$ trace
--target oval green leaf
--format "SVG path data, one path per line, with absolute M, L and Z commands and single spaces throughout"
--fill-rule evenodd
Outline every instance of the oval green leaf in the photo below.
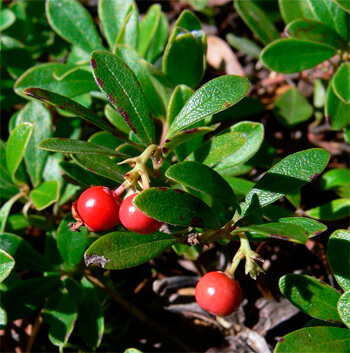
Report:
M 15 265 L 15 261 L 11 255 L 10 255 L 5 251 L 0 249 L 0 283 L 3 282 L 4 279 L 6 279 L 14 267 Z
M 350 63 L 346 62 L 341 65 L 335 74 L 332 81 L 332 85 L 334 93 L 345 103 L 349 105 L 350 105 Z
M 332 221 L 344 218 L 349 217 L 350 211 L 350 199 L 346 198 L 339 198 L 341 199 L 336 199 L 329 202 L 306 211 L 305 212 L 306 215 L 312 218 L 327 221 Z
M 30 195 L 31 200 L 38 211 L 42 210 L 48 207 L 59 199 L 59 185 L 57 181 L 55 180 L 51 180 L 42 183 L 36 188 L 31 191 L 29 197 Z
M 337 305 L 339 315 L 345 325 L 350 328 L 350 291 L 346 291 L 339 299 Z
M 292 38 L 283 38 L 275 41 L 266 46 L 261 53 L 260 59 L 265 66 L 270 70 L 285 73 L 296 73 L 313 67 L 328 59 L 336 54 L 335 48 L 325 44 L 314 42 L 308 40 Z
M 92 244 L 86 251 L 84 255 L 84 259 L 87 266 L 94 263 L 105 269 L 123 269 L 139 265 L 155 257 L 160 254 L 176 242 L 176 239 L 172 236 L 168 234 L 158 232 L 150 235 L 142 235 L 129 232 L 112 232 L 101 237 Z
M 16 17 L 14 13 L 10 9 L 4 8 L 0 13 L 0 30 L 1 32 L 8 28 L 9 27 L 16 21 Z
M 307 231 L 308 235 L 309 238 L 320 234 L 327 230 L 327 226 L 315 220 L 304 217 L 287 217 L 285 218 L 281 218 L 277 221 L 279 222 L 286 223 L 295 224 L 301 227 L 305 230 Z
M 293 274 L 289 274 L 280 278 L 279 282 L 279 286 L 282 293 L 291 303 L 303 312 L 315 318 L 332 322 L 342 322 L 337 311 L 337 303 L 340 297 L 340 293 L 333 288 L 321 281 L 309 276 Z

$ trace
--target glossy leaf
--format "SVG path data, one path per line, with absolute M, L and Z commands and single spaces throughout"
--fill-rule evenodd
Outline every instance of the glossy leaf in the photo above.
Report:
M 228 203 L 231 205 L 237 205 L 237 201 L 234 192 L 226 181 L 216 172 L 206 165 L 196 162 L 187 162 L 189 161 L 175 164 L 166 170 L 166 177 L 167 177 L 189 188 L 219 199 Z
M 235 0 L 234 3 L 235 8 L 244 22 L 259 39 L 262 43 L 262 44 L 266 45 L 271 42 L 279 38 L 279 34 L 278 31 L 268 16 L 255 2 L 250 0 L 244 1 Z
M 167 136 L 170 136 L 180 131 L 185 129 L 189 126 L 204 119 L 206 117 L 223 110 L 235 104 L 242 99 L 249 90 L 250 84 L 247 79 L 239 76 L 229 75 L 225 75 L 214 79 L 205 84 L 194 93 L 188 100 L 185 105 L 181 110 L 172 123 L 168 131 Z
M 77 163 L 81 166 L 89 171 L 118 182 L 121 183 L 124 181 L 124 169 L 122 166 L 118 166 L 115 162 L 108 157 L 107 156 L 97 155 L 73 154 L 72 153 L 72 157 L 76 163 Z
M 335 74 L 332 80 L 332 87 L 334 92 L 337 96 L 340 99 L 345 103 L 349 105 L 350 105 L 350 63 L 346 62 L 341 65 Z
M 258 151 L 263 141 L 264 137 L 264 129 L 263 124 L 259 123 L 243 121 L 234 125 L 230 129 L 231 132 L 237 132 L 244 133 L 246 140 L 244 145 L 242 145 L 240 149 L 228 157 L 227 157 L 221 161 L 215 166 L 215 170 L 225 175 L 231 174 L 230 173 L 231 168 L 246 162 Z
M 250 238 L 251 241 L 259 241 L 270 238 L 276 238 L 282 240 L 287 240 L 303 244 L 305 244 L 308 238 L 308 232 L 300 226 L 296 224 L 280 223 L 263 223 L 265 224 L 251 225 L 253 226 L 240 227 L 235 230 L 231 233 L 232 236 L 242 232 L 247 232 L 252 233 L 250 237 L 248 235 L 248 239 Z
M 335 278 L 344 291 L 350 291 L 350 232 L 346 230 L 339 229 L 332 233 L 328 241 L 328 249 L 327 254 L 329 263 Z
M 194 91 L 189 87 L 185 85 L 180 85 L 176 86 L 171 96 L 170 101 L 168 106 L 167 117 L 168 126 L 170 126 L 172 123 L 174 119 L 179 113 L 190 97 L 193 95 Z
M 100 88 L 110 101 L 114 108 L 119 112 L 135 134 L 139 137 L 141 141 L 148 145 L 153 143 L 154 137 L 154 127 L 151 119 L 147 102 L 144 94 L 134 73 L 125 64 L 120 58 L 110 53 L 102 51 L 96 51 L 91 54 L 91 65 L 94 77 Z
M 40 308 L 46 297 L 50 295 L 60 284 L 60 277 L 56 274 L 40 278 L 34 278 L 21 281 L 19 283 L 12 286 L 7 291 L 2 294 L 2 303 L 7 312 L 9 322 L 13 321 L 17 319 L 27 317 Z
M 290 192 L 315 179 L 323 170 L 327 165 L 330 155 L 328 151 L 323 149 L 315 148 L 298 152 L 288 156 L 274 166 L 258 181 L 254 187 L 246 196 L 245 202 L 242 205 L 242 215 L 247 214 L 256 209 L 267 205 L 277 200 Z
M 346 127 L 350 122 L 350 104 L 345 104 L 341 99 L 337 98 L 339 97 L 335 94 L 332 83 L 328 87 L 327 92 L 325 108 L 325 115 L 326 119 L 332 130 L 339 130 Z
M 324 353 L 345 352 L 348 350 L 350 343 L 350 333 L 348 329 L 326 326 L 322 327 L 316 326 L 318 327 L 310 327 L 301 329 L 288 334 L 278 343 L 274 351 L 276 353 L 286 353 L 305 352 L 307 346 L 307 353 Z
M 349 184 L 350 176 L 350 169 L 344 168 L 335 168 L 328 171 L 322 175 L 321 180 L 321 188 L 324 190 L 330 190 L 339 187 L 344 186 Z
M 4 279 L 6 279 L 14 267 L 15 265 L 15 261 L 11 255 L 10 255 L 5 251 L 0 249 L 0 283 L 3 282 Z
M 199 42 L 193 34 L 183 29 L 176 27 L 173 31 L 163 55 L 163 72 L 174 85 L 184 84 L 192 88 L 197 86 L 204 74 L 203 47 L 201 42 Z
M 315 318 L 332 322 L 341 322 L 340 318 L 337 311 L 337 302 L 341 294 L 333 288 L 321 281 L 309 276 L 293 274 L 289 274 L 282 277 L 279 282 L 279 286 L 282 293 L 292 304 L 305 313 Z
M 292 88 L 287 91 L 275 101 L 273 110 L 274 114 L 281 123 L 289 127 L 292 127 L 301 123 L 308 120 L 313 114 L 313 109 L 311 105 L 308 101 L 300 92 L 297 88 Z
M 194 13 L 188 10 L 184 10 L 180 15 L 176 21 L 175 26 L 183 28 L 187 30 L 188 31 L 192 31 L 201 30 L 202 26 L 200 21 Z
M 118 37 L 125 23 L 125 20 L 129 13 L 130 7 L 134 4 L 134 0 L 102 0 L 98 2 L 98 13 L 101 24 L 102 31 L 111 49 L 113 48 Z M 137 45 L 138 29 L 138 13 L 136 9 L 133 9 L 125 28 L 124 43 L 129 45 L 135 49 Z
M 309 238 L 315 236 L 316 236 L 324 232 L 327 228 L 325 225 L 315 220 L 304 217 L 289 217 L 285 218 L 279 218 L 278 222 L 294 224 L 299 226 L 306 230 Z
M 79 304 L 79 310 L 78 327 L 80 336 L 88 347 L 98 347 L 100 344 L 103 336 L 104 328 L 104 319 L 101 306 L 101 303 L 97 292 L 93 285 L 84 277 L 83 277 L 81 281 L 84 291 L 84 295 L 83 299 Z
M 313 67 L 328 59 L 336 54 L 336 49 L 326 44 L 314 42 L 308 40 L 292 38 L 283 38 L 275 41 L 266 46 L 261 53 L 260 59 L 265 66 L 270 70 L 285 73 L 296 73 Z M 279 60 L 275 60 L 277 56 Z
M 20 95 L 25 88 L 36 86 L 35 87 L 58 93 L 71 98 L 76 97 L 82 94 L 90 92 L 98 89 L 96 84 L 90 72 L 79 68 L 73 65 L 62 64 L 58 63 L 47 63 L 45 64 L 37 65 L 31 68 L 18 78 L 14 86 L 15 92 Z M 62 77 L 58 80 L 54 73 L 58 70 L 66 70 L 71 69 L 71 73 Z
M 305 210 L 305 214 L 310 217 L 313 218 L 326 221 L 330 221 L 345 218 L 349 216 L 350 212 L 350 199 L 346 198 L 342 199 L 336 199 L 306 211 Z
M 58 200 L 59 198 L 59 185 L 57 181 L 55 180 L 49 180 L 51 181 L 46 181 L 42 183 L 37 187 L 31 191 L 29 197 L 30 195 L 31 200 L 38 211 L 42 210 L 48 207 Z
M 169 188 L 149 188 L 138 195 L 133 199 L 135 206 L 148 216 L 159 221 L 175 225 L 184 226 L 198 227 L 210 229 L 218 229 L 220 225 L 219 221 L 209 206 L 199 199 L 181 190 Z
M 176 242 L 176 239 L 172 236 L 168 234 L 158 232 L 151 235 L 142 235 L 129 232 L 112 232 L 101 237 L 92 244 L 85 252 L 84 259 L 87 266 L 93 263 L 96 264 L 105 269 L 123 269 L 139 265 L 155 257 L 164 251 Z
M 6 8 L 5 8 L 1 10 L 0 15 L 0 30 L 1 32 L 8 28 L 15 22 L 16 18 L 15 14 L 10 9 Z
M 31 123 L 33 126 L 33 132 L 26 148 L 24 155 L 24 159 L 29 176 L 34 187 L 38 186 L 42 179 L 42 174 L 48 154 L 46 151 L 40 151 L 37 147 L 38 143 L 44 139 L 49 138 L 52 134 L 52 120 L 50 112 L 41 104 L 37 102 L 30 102 L 20 111 L 16 121 L 17 125 L 24 123 Z
M 95 154 L 125 158 L 127 158 L 130 156 L 118 152 L 112 149 L 90 142 L 79 140 L 60 138 L 53 138 L 42 141 L 39 145 L 39 148 L 44 150 L 56 152 L 70 153 L 81 154 Z
M 55 31 L 58 34 L 64 39 L 88 53 L 92 52 L 94 50 L 104 50 L 102 42 L 92 19 L 88 11 L 76 0 L 47 0 L 46 5 L 46 16 L 51 26 Z
M 245 134 L 241 132 L 228 132 L 228 133 L 215 137 L 211 139 L 206 142 L 199 148 L 192 153 L 187 160 L 200 162 L 210 167 L 214 166 L 227 157 L 229 157 L 233 154 L 240 150 L 240 148 L 244 145 L 246 141 Z
M 345 325 L 349 328 L 350 328 L 350 291 L 346 291 L 339 299 L 337 305 L 338 312 L 340 317 Z
M 299 18 L 289 23 L 285 29 L 285 33 L 290 36 L 295 38 L 308 40 L 316 42 L 323 43 L 329 45 L 338 49 L 346 49 L 347 45 L 346 41 L 332 28 L 328 26 L 323 23 L 316 20 L 303 18 Z
M 8 140 L 6 150 L 6 158 L 7 168 L 9 172 L 14 183 L 18 183 L 15 175 L 17 170 L 24 155 L 27 146 L 31 137 L 33 130 L 33 124 L 29 123 L 24 123 L 17 126 L 12 132 Z
M 0 209 L 0 232 L 3 232 L 5 229 L 6 223 L 12 207 L 15 203 L 17 201 L 22 197 L 25 196 L 23 195 L 25 194 L 20 192 L 13 196 L 2 205 Z

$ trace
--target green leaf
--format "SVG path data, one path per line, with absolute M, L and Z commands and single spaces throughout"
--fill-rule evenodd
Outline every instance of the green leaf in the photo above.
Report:
M 1 32 L 8 28 L 15 22 L 16 18 L 15 14 L 10 9 L 4 8 L 0 13 L 0 30 Z
M 348 185 L 350 178 L 350 169 L 344 168 L 336 168 L 328 171 L 321 176 L 321 181 L 320 185 L 323 190 L 329 190 L 343 186 Z
M 202 26 L 200 21 L 196 15 L 192 12 L 186 9 L 187 10 L 182 11 L 182 12 L 175 23 L 175 26 L 183 28 L 187 30 L 188 31 L 192 31 L 201 30 Z
M 91 91 L 97 90 L 97 86 L 90 72 L 87 71 L 73 65 L 54 63 L 47 63 L 45 64 L 37 65 L 31 68 L 18 78 L 14 86 L 14 89 L 17 94 L 21 96 L 24 94 L 20 93 L 26 88 L 35 86 L 35 87 L 62 94 L 63 95 L 72 98 Z M 55 73 L 61 70 L 72 70 L 69 74 L 58 79 Z
M 44 310 L 44 314 L 46 319 L 50 324 L 49 329 L 48 336 L 52 344 L 58 346 L 63 346 L 67 343 L 70 336 L 74 328 L 75 324 L 78 314 L 78 309 L 76 303 L 74 299 L 69 293 L 65 292 L 53 292 L 46 302 Z
M 249 81 L 243 77 L 232 75 L 226 75 L 214 79 L 206 83 L 191 96 L 172 123 L 168 131 L 167 136 L 170 136 L 185 129 L 189 126 L 204 119 L 206 117 L 223 110 L 235 104 L 245 96 L 249 89 L 250 85 Z
M 302 39 L 290 38 L 283 38 L 275 41 L 266 46 L 261 53 L 260 59 L 265 66 L 270 70 L 285 73 L 294 73 L 315 67 L 315 66 L 328 59 L 336 54 L 335 48 L 325 44 Z M 277 56 L 279 60 L 275 60 Z
M 26 169 L 30 177 L 32 183 L 34 187 L 38 186 L 42 180 L 42 174 L 48 154 L 46 151 L 40 151 L 37 147 L 38 143 L 44 139 L 49 138 L 52 134 L 52 120 L 50 112 L 41 104 L 37 102 L 30 102 L 20 111 L 15 123 L 18 125 L 24 123 L 31 123 L 33 126 L 33 132 L 26 148 L 24 155 L 24 160 L 26 165 Z
M 243 197 L 247 194 L 254 185 L 254 182 L 248 180 L 235 177 L 230 177 L 224 176 L 224 178 L 228 183 L 234 192 L 236 196 L 238 201 L 241 201 Z
M 296 353 L 300 352 L 317 353 L 347 352 L 350 344 L 350 333 L 348 329 L 346 329 L 335 327 L 323 326 L 325 327 L 310 327 L 301 329 L 288 334 L 278 343 L 273 353 Z
M 344 291 L 350 291 L 350 231 L 340 229 L 333 232 L 328 241 L 328 249 L 327 254 L 329 263 L 335 278 Z
M 253 1 L 249 0 L 243 1 L 235 0 L 234 3 L 235 8 L 244 22 L 259 39 L 262 43 L 262 44 L 266 45 L 271 42 L 279 38 L 279 34 L 278 31 L 266 13 Z
M 192 88 L 196 87 L 202 78 L 204 73 L 203 47 L 202 43 L 191 33 L 179 27 L 175 27 L 170 37 L 163 56 L 163 72 L 174 85 L 184 84 Z
M 175 148 L 182 145 L 184 143 L 193 139 L 194 138 L 199 137 L 215 130 L 218 128 L 218 124 L 217 124 L 207 127 L 195 127 L 191 129 L 185 130 L 173 135 L 165 140 L 163 147 L 162 146 L 163 155 L 166 156 Z
M 345 104 L 341 99 L 337 98 L 339 97 L 335 94 L 332 83 L 328 87 L 327 91 L 325 109 L 325 115 L 326 119 L 332 130 L 339 130 L 346 127 L 350 122 L 350 104 Z
M 243 144 L 239 150 L 227 157 L 221 161 L 215 166 L 215 170 L 223 174 L 230 174 L 230 169 L 247 161 L 258 151 L 263 141 L 264 137 L 264 129 L 263 124 L 259 123 L 243 121 L 232 126 L 230 129 L 231 132 L 244 133 L 246 139 L 245 144 Z
M 135 75 L 127 65 L 118 57 L 110 53 L 102 51 L 94 51 L 91 55 L 91 65 L 95 79 L 103 93 L 107 96 L 113 106 L 122 116 L 134 133 L 139 137 L 141 141 L 148 145 L 153 143 L 154 139 L 154 128 L 152 120 L 150 116 L 149 110 L 146 98 Z
M 321 43 L 327 44 L 335 48 L 342 49 L 346 50 L 347 46 L 346 42 L 335 30 L 321 22 L 311 19 L 299 18 L 289 23 L 286 28 L 285 33 L 290 36 L 295 38 L 308 40 Z
M 274 166 L 261 178 L 250 192 L 246 196 L 245 202 L 241 206 L 243 216 L 258 208 L 263 207 L 279 199 L 290 192 L 315 179 L 323 170 L 326 166 L 330 157 L 329 151 L 323 149 L 315 148 L 298 152 L 288 156 Z
M 210 167 L 214 166 L 227 157 L 229 157 L 233 154 L 240 150 L 240 148 L 244 145 L 246 141 L 245 134 L 241 132 L 230 132 L 220 135 L 211 139 L 206 142 L 199 148 L 189 155 L 187 159 L 191 161 L 196 160 L 194 161 L 200 162 Z
M 270 238 L 276 238 L 282 240 L 287 240 L 303 244 L 305 244 L 309 237 L 307 231 L 300 226 L 296 224 L 280 223 L 266 223 L 244 227 L 240 227 L 233 231 L 230 235 L 235 235 L 242 232 L 254 233 L 247 237 L 252 241 L 259 241 Z
M 44 182 L 30 192 L 30 196 L 31 200 L 38 211 L 42 210 L 48 207 L 58 200 L 59 198 L 59 185 L 57 181 L 55 180 L 52 180 Z
M 1 65 L 4 66 L 10 75 L 12 77 L 16 79 L 28 69 L 36 64 L 33 59 L 31 54 L 27 48 L 17 47 L 7 48 L 2 45 Z
M 300 92 L 297 88 L 292 88 L 287 91 L 275 101 L 273 110 L 274 114 L 279 121 L 284 125 L 288 127 L 292 127 L 301 123 L 308 120 L 313 114 L 313 109 L 311 105 L 308 101 Z
M 78 265 L 82 258 L 87 244 L 87 236 L 88 232 L 85 227 L 79 229 L 79 231 L 71 231 L 69 224 L 75 221 L 70 214 L 62 220 L 58 228 L 57 233 L 57 244 L 59 252 L 68 270 L 73 270 Z
M 100 344 L 103 336 L 104 328 L 104 319 L 101 306 L 101 303 L 97 292 L 93 285 L 85 278 L 83 277 L 81 281 L 84 289 L 84 294 L 83 300 L 79 304 L 79 308 L 78 327 L 80 335 L 84 342 L 88 347 L 98 347 Z
M 340 99 L 345 103 L 349 105 L 350 103 L 350 63 L 346 62 L 341 65 L 335 74 L 332 80 L 332 87 L 334 92 L 337 96 Z
M 209 206 L 199 199 L 181 190 L 169 188 L 150 188 L 137 195 L 134 200 L 135 206 L 148 216 L 159 221 L 175 225 L 197 227 L 209 229 L 217 229 L 221 227 L 219 221 Z
M 81 166 L 89 171 L 104 177 L 115 181 L 119 183 L 123 183 L 124 179 L 123 175 L 125 174 L 123 167 L 118 165 L 112 160 L 109 157 L 100 155 L 73 154 L 72 155 L 73 160 Z
M 237 205 L 237 201 L 234 192 L 226 181 L 216 172 L 206 165 L 196 162 L 181 162 L 183 163 L 178 163 L 168 168 L 165 175 L 169 178 L 189 188 L 211 196 L 235 206 Z
M 17 319 L 27 317 L 40 308 L 46 297 L 50 295 L 60 284 L 60 278 L 58 274 L 50 275 L 40 278 L 34 278 L 21 281 L 13 286 L 2 294 L 2 303 L 7 312 L 9 322 L 13 321 Z
M 1 206 L 0 213 L 0 232 L 3 232 L 5 229 L 6 224 L 8 216 L 9 216 L 11 209 L 15 202 L 19 200 L 20 198 L 24 196 L 24 193 L 20 192 L 13 196 Z
M 350 199 L 346 198 L 342 198 L 340 199 L 336 199 L 324 204 L 308 210 L 304 212 L 309 217 L 326 221 L 331 221 L 340 219 L 348 217 L 350 213 Z
M 339 299 L 337 305 L 338 312 L 340 317 L 345 325 L 350 328 L 350 291 L 346 291 Z
M 337 311 L 337 302 L 341 294 L 333 288 L 321 281 L 309 276 L 293 274 L 289 274 L 280 278 L 279 282 L 279 286 L 282 293 L 292 304 L 305 313 L 315 318 L 332 322 L 341 322 L 340 318 Z
M 277 221 L 279 222 L 286 223 L 295 224 L 301 227 L 305 230 L 307 231 L 308 235 L 309 238 L 315 236 L 316 236 L 324 232 L 327 228 L 325 225 L 315 220 L 304 217 L 288 217 L 286 218 L 281 218 Z
M 11 255 L 10 255 L 5 251 L 0 249 L 0 283 L 4 281 L 4 279 L 6 279 L 14 267 L 15 265 L 15 261 Z
M 123 269 L 139 265 L 155 257 L 160 254 L 176 242 L 176 239 L 172 236 L 168 234 L 158 232 L 151 235 L 142 235 L 129 232 L 112 232 L 101 237 L 92 244 L 85 252 L 84 259 L 87 266 L 93 263 L 96 264 L 105 269 Z
M 26 241 L 22 238 L 14 234 L 8 233 L 0 233 L 0 249 L 5 251 L 15 259 L 16 263 L 15 265 L 17 269 L 26 270 L 30 270 L 40 272 L 46 271 L 50 269 L 50 267 L 45 258 L 39 253 Z
M 96 154 L 110 156 L 125 158 L 129 158 L 129 156 L 106 147 L 90 142 L 80 140 L 61 138 L 51 138 L 41 142 L 39 145 L 39 148 L 49 151 L 58 152 L 68 153 L 83 154 Z
M 334 1 L 340 8 L 349 13 L 350 13 L 350 4 L 348 0 L 334 0 Z
M 247 55 L 251 56 L 255 59 L 259 59 L 260 53 L 261 53 L 261 49 L 254 41 L 244 37 L 240 37 L 235 35 L 232 33 L 227 33 L 226 38 L 227 42 L 234 48 L 239 51 Z
M 125 19 L 130 15 L 125 27 L 124 43 L 129 45 L 134 48 L 136 48 L 138 39 L 138 13 L 136 8 L 134 7 L 130 14 L 130 9 L 134 2 L 133 0 L 100 0 L 98 3 L 98 13 L 101 24 L 102 31 L 111 49 L 114 47 L 117 38 L 122 30 L 125 23 Z
M 175 118 L 179 113 L 190 97 L 193 95 L 194 91 L 189 87 L 185 85 L 179 85 L 177 86 L 176 86 L 171 96 L 168 107 L 167 116 L 167 120 L 168 126 L 170 126 Z
M 33 124 L 29 123 L 24 123 L 17 126 L 12 132 L 8 140 L 6 150 L 6 158 L 7 168 L 9 172 L 14 183 L 18 183 L 15 175 L 18 168 L 23 157 L 33 131 Z
M 95 50 L 103 50 L 104 48 L 100 37 L 97 31 L 92 18 L 87 10 L 76 0 L 47 0 L 46 5 L 46 16 L 51 26 L 57 34 L 70 43 L 82 49 L 86 52 L 89 53 Z

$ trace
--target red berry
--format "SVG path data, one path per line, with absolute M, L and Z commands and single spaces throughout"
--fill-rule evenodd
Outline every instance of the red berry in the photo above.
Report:
M 92 228 L 92 230 L 97 232 L 107 230 L 116 226 L 119 222 L 119 214 L 120 200 L 114 197 L 110 189 L 106 187 L 96 186 L 97 187 L 92 187 L 84 191 L 80 196 L 77 202 L 77 211 L 80 217 L 88 227 Z
M 206 274 L 201 278 L 197 284 L 195 291 L 195 297 L 197 302 L 203 309 L 216 316 L 228 316 L 238 309 L 242 300 L 242 291 L 239 283 L 227 274 L 222 272 L 214 272 L 214 271 Z
M 161 227 L 162 223 L 154 219 L 149 217 L 135 207 L 133 200 L 137 194 L 137 192 L 125 198 L 120 206 L 119 215 L 120 220 L 124 227 L 130 231 L 139 234 L 151 234 L 157 231 Z

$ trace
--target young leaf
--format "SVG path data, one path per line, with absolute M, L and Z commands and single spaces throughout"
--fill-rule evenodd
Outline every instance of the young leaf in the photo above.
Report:
M 79 140 L 60 138 L 53 138 L 42 141 L 39 145 L 39 148 L 44 150 L 56 152 L 71 153 L 80 154 L 95 154 L 125 158 L 129 158 L 129 156 L 118 152 L 112 149 L 90 142 Z
M 33 131 L 33 124 L 29 123 L 24 123 L 17 126 L 12 132 L 8 140 L 6 150 L 6 158 L 7 168 L 9 172 L 14 183 L 16 184 L 18 183 L 17 179 L 15 175 L 18 168 L 23 157 Z
M 188 156 L 187 160 L 200 162 L 210 167 L 214 166 L 227 157 L 229 157 L 233 154 L 237 152 L 244 145 L 246 141 L 245 134 L 241 132 L 228 132 L 228 133 L 215 137 L 211 139 L 206 142 L 200 147 Z
M 120 113 L 131 129 L 146 145 L 152 144 L 154 140 L 154 128 L 152 120 L 150 116 L 149 110 L 146 98 L 135 75 L 129 67 L 118 57 L 110 53 L 102 51 L 94 51 L 91 55 L 91 65 L 94 77 L 101 90 L 107 97 L 116 110 Z
M 133 201 L 137 208 L 139 209 L 148 216 L 159 221 L 175 225 L 197 227 L 209 229 L 216 229 L 220 228 L 220 222 L 209 206 L 199 199 L 181 190 L 169 188 L 150 188 L 137 195 Z
M 41 104 L 37 102 L 30 102 L 20 111 L 15 123 L 18 125 L 24 123 L 31 123 L 33 126 L 33 132 L 26 148 L 24 155 L 24 159 L 29 176 L 34 187 L 38 186 L 42 180 L 42 174 L 48 154 L 46 151 L 40 151 L 37 147 L 38 143 L 44 139 L 51 137 L 52 133 L 52 120 L 50 112 Z
M 288 156 L 274 166 L 261 178 L 250 192 L 246 196 L 245 202 L 241 206 L 243 216 L 258 208 L 263 207 L 277 200 L 290 192 L 315 179 L 323 170 L 327 165 L 330 155 L 328 151 L 324 149 L 315 148 L 298 152 Z
M 350 63 L 346 62 L 341 65 L 335 74 L 332 80 L 332 87 L 334 92 L 337 96 L 341 100 L 348 105 L 350 105 Z
M 158 232 L 151 235 L 142 235 L 129 232 L 112 232 L 101 237 L 92 244 L 85 252 L 84 259 L 87 266 L 93 263 L 96 264 L 105 269 L 123 269 L 139 265 L 155 257 L 160 254 L 176 242 L 176 240 L 173 236 L 163 233 Z
M 129 14 L 130 9 L 134 2 L 133 0 L 102 0 L 98 2 L 98 13 L 101 23 L 102 31 L 111 49 L 114 47 L 117 38 L 124 25 L 126 18 Z M 138 13 L 136 7 L 134 7 L 131 13 L 128 21 L 125 27 L 124 43 L 130 45 L 131 47 L 136 48 L 138 39 Z
M 266 45 L 271 42 L 279 38 L 279 34 L 278 31 L 268 16 L 255 2 L 250 0 L 244 1 L 235 0 L 234 3 L 235 8 L 244 22 L 259 39 L 262 43 L 262 44 Z
M 260 59 L 267 68 L 271 70 L 283 73 L 294 73 L 309 69 L 328 59 L 336 54 L 336 49 L 326 44 L 314 42 L 308 40 L 292 38 L 283 38 L 275 41 L 266 46 L 261 53 Z M 279 60 L 275 60 L 277 56 Z
M 94 50 L 103 50 L 104 48 L 100 37 L 97 31 L 92 18 L 87 10 L 76 0 L 47 0 L 46 5 L 46 16 L 51 26 L 59 36 L 88 53 L 92 52 Z
M 312 218 L 318 219 L 326 221 L 331 221 L 348 217 L 350 213 L 350 199 L 346 198 L 341 199 L 336 199 L 329 202 L 306 211 L 305 212 L 306 215 Z
M 184 186 L 219 199 L 235 206 L 238 204 L 234 193 L 228 183 L 216 172 L 206 165 L 196 162 L 181 162 L 174 165 L 167 169 L 166 176 L 176 182 L 184 185 Z
M 325 225 L 315 220 L 304 217 L 288 217 L 286 218 L 281 218 L 277 221 L 279 222 L 286 223 L 295 224 L 301 227 L 305 230 L 307 231 L 308 235 L 309 238 L 315 236 L 316 236 L 324 232 L 327 228 Z
M 0 283 L 3 282 L 4 279 L 6 279 L 14 267 L 15 265 L 15 261 L 11 255 L 10 255 L 5 251 L 0 249 Z
M 79 232 L 70 230 L 69 222 L 70 223 L 75 221 L 70 214 L 62 220 L 58 228 L 57 233 L 57 244 L 59 252 L 68 270 L 72 270 L 78 265 L 82 258 L 87 244 L 87 229 L 84 227 L 80 228 Z
M 200 21 L 194 13 L 188 10 L 184 10 L 180 15 L 175 23 L 175 26 L 183 28 L 190 32 L 192 31 L 201 30 L 202 26 Z
M 274 353 L 301 352 L 305 351 L 307 346 L 307 353 L 320 353 L 345 352 L 348 350 L 350 343 L 350 333 L 348 329 L 326 326 L 322 327 L 316 326 L 318 327 L 309 327 L 298 330 L 288 334 L 279 342 L 277 344 Z
M 305 313 L 315 318 L 332 322 L 342 322 L 337 311 L 337 301 L 339 300 L 340 294 L 333 288 L 321 281 L 309 276 L 293 274 L 289 274 L 280 278 L 279 285 L 282 294 L 295 306 Z
M 327 254 L 329 263 L 335 278 L 344 291 L 350 291 L 350 232 L 346 230 L 339 229 L 332 233 L 329 239 L 328 244 L 328 249 Z
M 274 114 L 279 121 L 284 125 L 288 127 L 292 127 L 303 122 L 308 120 L 313 114 L 313 109 L 311 105 L 308 101 L 300 92 L 297 88 L 292 88 L 287 91 L 275 101 L 273 110 Z
M 249 89 L 250 85 L 249 81 L 243 77 L 231 75 L 226 75 L 214 79 L 205 84 L 191 96 L 174 120 L 168 131 L 167 136 L 170 136 L 180 131 L 185 129 L 189 126 L 204 119 L 206 117 L 223 110 L 235 104 L 245 96 Z
M 339 299 L 337 305 L 338 312 L 340 317 L 344 323 L 348 327 L 350 328 L 350 291 L 346 291 Z

